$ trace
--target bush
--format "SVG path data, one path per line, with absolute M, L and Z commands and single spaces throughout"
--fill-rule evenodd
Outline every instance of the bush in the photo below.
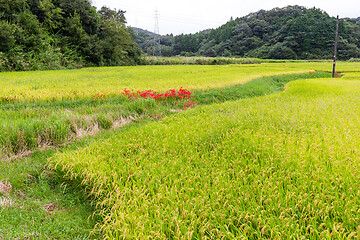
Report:
M 261 63 L 261 59 L 251 58 L 243 58 L 215 57 L 217 58 L 209 57 L 155 57 L 145 56 L 143 59 L 142 64 L 145 65 L 214 65 L 237 64 L 257 64 Z
M 349 62 L 360 62 L 360 58 L 352 58 L 347 61 Z

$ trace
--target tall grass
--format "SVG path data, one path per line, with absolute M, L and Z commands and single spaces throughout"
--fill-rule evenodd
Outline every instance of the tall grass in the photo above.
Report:
M 150 120 L 153 113 L 161 113 L 165 114 L 172 108 L 151 99 L 132 101 L 128 100 L 124 97 L 118 98 L 99 99 L 95 102 L 94 99 L 53 103 L 37 103 L 31 104 L 27 103 L 14 105 L 12 104 L 0 105 L 0 115 L 2 118 L 0 122 L 0 155 L 11 157 L 25 154 L 29 151 L 44 147 L 59 147 L 74 140 L 80 139 L 87 135 L 95 135 L 100 131 L 118 127 L 125 124 L 131 119 L 144 120 Z
M 360 237 L 358 203 L 360 199 L 359 162 L 360 157 L 358 132 L 360 127 L 359 93 L 360 75 L 355 72 L 350 80 L 344 79 L 303 80 L 289 83 L 285 92 L 267 96 L 204 106 L 169 117 L 157 122 L 152 122 L 138 127 L 134 126 L 115 132 L 111 137 L 98 140 L 86 148 L 60 153 L 50 160 L 52 166 L 66 171 L 68 177 L 81 180 L 96 198 L 103 210 L 104 222 L 97 227 L 110 239 L 262 239 L 288 239 L 301 238 L 318 239 L 322 238 L 333 239 L 356 238 Z

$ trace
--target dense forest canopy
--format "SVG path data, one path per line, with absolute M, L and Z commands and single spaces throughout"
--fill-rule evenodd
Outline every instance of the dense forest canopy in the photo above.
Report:
M 140 60 L 141 50 L 135 42 L 135 36 L 130 28 L 126 26 L 125 12 L 120 10 L 114 10 L 104 7 L 98 11 L 91 4 L 90 0 L 0 0 L 0 71 L 13 70 L 26 70 L 53 69 L 67 67 L 123 65 L 134 65 Z
M 184 34 L 176 36 L 171 35 L 161 36 L 162 55 L 167 56 L 181 55 L 190 56 L 194 55 L 214 57 L 219 56 L 232 56 L 266 58 L 277 59 L 332 59 L 336 25 L 336 19 L 320 9 L 314 8 L 309 9 L 301 6 L 289 6 L 284 8 L 276 8 L 269 11 L 261 10 L 241 18 L 231 19 L 225 24 L 216 29 L 207 30 L 194 34 Z M 339 26 L 339 50 L 338 55 L 340 59 L 358 58 L 360 55 L 360 24 L 359 19 L 348 19 L 341 19 Z M 153 41 L 154 35 L 148 32 L 135 29 L 137 37 L 137 41 L 144 51 L 149 54 L 153 54 Z

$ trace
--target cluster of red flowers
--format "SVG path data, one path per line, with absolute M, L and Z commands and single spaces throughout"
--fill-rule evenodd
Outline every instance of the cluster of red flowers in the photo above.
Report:
M 319 70 L 314 69 L 314 72 L 316 72 Z M 312 72 L 310 72 L 310 76 L 311 75 L 314 73 Z M 311 69 L 310 68 L 310 70 L 311 70 Z
M 185 105 L 184 109 L 186 110 L 186 108 L 188 108 L 189 106 L 189 108 L 198 106 L 199 105 L 195 102 L 189 101 L 190 102 L 186 102 Z
M 105 98 L 105 95 L 103 94 L 99 95 L 101 94 L 97 94 L 93 95 L 93 97 L 94 101 L 97 101 L 98 97 L 100 99 L 101 98 Z
M 193 97 L 192 93 L 188 90 L 181 87 L 177 92 L 175 89 L 171 89 L 164 93 L 160 94 L 153 90 L 149 90 L 132 92 L 128 90 L 125 88 L 122 94 L 123 94 L 129 98 L 133 97 L 137 99 L 138 98 L 151 98 L 156 100 L 167 99 L 171 98 L 174 99 L 178 98 L 182 99 L 191 98 Z

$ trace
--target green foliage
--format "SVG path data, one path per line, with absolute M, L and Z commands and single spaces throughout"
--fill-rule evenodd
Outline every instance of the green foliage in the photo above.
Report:
M 216 29 L 208 30 L 193 34 L 174 36 L 169 35 L 165 36 L 161 36 L 161 44 L 167 47 L 167 56 L 171 53 L 175 55 L 189 56 L 194 55 L 211 57 L 224 56 L 254 57 L 258 58 L 279 59 L 331 59 L 333 55 L 333 49 L 335 33 L 336 19 L 319 9 L 313 8 L 309 9 L 304 7 L 296 6 L 288 6 L 283 8 L 277 8 L 267 11 L 262 10 L 237 19 L 233 19 Z M 350 19 L 341 19 L 339 27 L 339 52 L 338 57 L 343 60 L 359 57 L 360 53 L 360 23 Z M 144 51 L 151 55 L 152 43 L 153 35 L 144 33 L 138 30 L 137 34 L 140 39 L 138 42 Z M 168 48 L 172 46 L 172 51 Z
M 188 56 L 182 57 L 184 56 L 178 57 L 150 57 L 148 56 L 143 58 L 143 64 L 148 65 L 216 65 L 239 64 L 258 64 L 264 61 L 254 58 L 240 58 L 220 57 L 214 57 L 216 58 L 208 57 L 186 57 Z
M 349 62 L 360 62 L 360 58 L 352 58 L 347 61 Z
M 288 47 L 283 43 L 277 43 L 271 47 L 269 51 L 269 55 L 268 58 L 275 59 L 297 59 L 296 53 L 290 48 Z
M 64 1 L 52 0 L 18 0 L 14 1 L 0 1 L 0 50 L 1 54 L 0 61 L 0 71 L 36 70 L 70 68 L 78 68 L 86 65 L 90 66 L 119 65 L 136 65 L 140 60 L 141 51 L 136 44 L 131 29 L 125 26 L 126 21 L 123 10 L 116 11 L 105 8 L 98 12 L 91 4 L 89 0 Z
M 136 64 L 140 60 L 139 57 L 141 53 L 137 46 L 134 42 L 134 37 L 130 29 L 125 26 L 125 21 L 124 12 L 120 10 L 118 11 L 112 10 L 103 6 L 99 12 L 101 17 L 100 38 L 102 39 L 103 51 L 105 65 L 115 66 L 116 65 L 132 65 Z
M 7 21 L 2 20 L 1 22 L 0 20 L 0 52 L 4 52 L 8 51 L 14 47 L 15 45 L 15 39 L 14 35 L 15 31 L 15 27 L 7 22 Z

